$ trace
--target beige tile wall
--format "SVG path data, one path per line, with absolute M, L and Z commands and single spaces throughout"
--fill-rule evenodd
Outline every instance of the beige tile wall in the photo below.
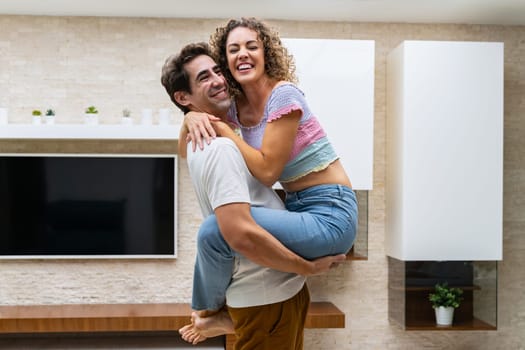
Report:
M 313 300 L 333 300 L 346 314 L 347 328 L 337 330 L 307 330 L 305 349 L 525 349 L 525 214 L 525 27 L 485 26 L 475 25 L 332 23 L 272 21 L 283 36 L 319 38 L 371 39 L 376 41 L 374 188 L 369 197 L 369 260 L 352 262 L 326 275 L 309 279 Z M 385 115 L 385 56 L 404 39 L 444 40 L 503 41 L 505 45 L 505 152 L 504 197 L 504 260 L 499 265 L 498 332 L 404 332 L 388 321 L 387 264 L 384 247 Z M 134 18 L 94 18 L 0 16 L 0 105 L 10 107 L 10 121 L 20 123 L 29 122 L 31 109 L 53 107 L 58 111 L 57 122 L 80 123 L 84 107 L 94 104 L 100 109 L 103 123 L 117 123 L 122 108 L 130 108 L 136 120 L 143 107 L 157 109 L 172 106 L 159 82 L 160 68 L 165 58 L 187 42 L 205 40 L 221 20 L 190 20 Z M 0 261 L 0 304 L 67 303 L 187 302 L 190 298 L 195 233 L 200 219 L 185 164 L 181 162 L 179 172 L 179 258 L 175 261 L 43 261 Z M 34 146 L 21 146 L 20 142 L 0 143 L 0 151 Z M 152 145 L 136 144 L 136 150 Z

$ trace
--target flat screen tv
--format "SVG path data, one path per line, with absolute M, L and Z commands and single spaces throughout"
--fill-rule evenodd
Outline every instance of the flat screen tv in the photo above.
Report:
M 176 179 L 177 159 L 175 155 L 134 155 L 0 154 L 0 258 L 176 258 Z

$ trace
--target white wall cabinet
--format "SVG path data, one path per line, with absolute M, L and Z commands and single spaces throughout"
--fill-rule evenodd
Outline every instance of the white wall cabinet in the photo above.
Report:
M 305 95 L 311 109 L 323 126 L 341 159 L 342 164 L 350 177 L 354 190 L 371 190 L 373 186 L 373 149 L 374 105 L 374 82 L 375 42 L 370 40 L 303 39 L 297 39 L 285 38 L 283 42 L 295 59 L 299 84 Z
M 387 172 L 386 195 L 386 252 L 388 256 L 405 261 L 430 260 L 502 260 L 503 140 L 503 44 L 494 42 L 464 42 L 404 41 L 387 56 Z

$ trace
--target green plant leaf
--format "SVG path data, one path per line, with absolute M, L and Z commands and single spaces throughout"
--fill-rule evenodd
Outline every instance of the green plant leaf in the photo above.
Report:
M 432 307 L 436 308 L 440 306 L 448 307 L 452 307 L 456 308 L 460 306 L 461 301 L 464 300 L 462 296 L 463 292 L 460 288 L 450 287 L 449 288 L 448 283 L 444 283 L 440 284 L 439 283 L 435 285 L 434 292 L 429 294 L 429 299 L 432 305 Z
M 92 114 L 97 114 L 98 112 L 98 111 L 95 106 L 90 106 L 86 108 L 85 113 Z

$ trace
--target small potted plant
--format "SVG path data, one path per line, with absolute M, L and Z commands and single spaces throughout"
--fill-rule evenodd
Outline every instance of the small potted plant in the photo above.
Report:
M 55 120 L 55 111 L 52 109 L 47 109 L 45 114 L 45 118 L 46 124 L 54 124 Z
M 131 117 L 131 112 L 130 110 L 126 108 L 127 109 L 123 109 L 122 114 L 121 123 L 126 125 L 130 125 L 133 124 L 133 121 Z
M 454 309 L 459 307 L 463 297 L 462 298 L 463 291 L 459 288 L 451 287 L 450 288 L 446 282 L 441 284 L 440 283 L 436 284 L 433 292 L 429 294 L 429 299 L 435 311 L 436 319 L 437 326 L 448 326 L 452 325 L 454 312 Z
M 98 123 L 98 111 L 95 106 L 90 106 L 85 109 L 85 123 L 89 125 L 97 125 Z
M 32 120 L 33 124 L 41 124 L 42 122 L 42 112 L 39 110 L 33 110 L 32 113 Z

